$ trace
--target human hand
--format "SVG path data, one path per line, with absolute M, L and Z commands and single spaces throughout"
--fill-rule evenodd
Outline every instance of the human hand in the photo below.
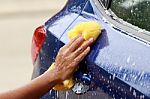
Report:
M 90 47 L 89 47 L 94 41 L 94 39 L 92 38 L 86 41 L 84 39 L 81 35 L 73 39 L 67 44 L 65 45 L 61 48 L 60 49 L 56 57 L 55 63 L 55 67 L 53 71 L 52 71 L 55 75 L 55 76 L 60 82 L 70 78 L 70 76 L 71 78 L 74 72 L 78 67 L 78 65 L 84 58 L 88 53 L 90 51 Z

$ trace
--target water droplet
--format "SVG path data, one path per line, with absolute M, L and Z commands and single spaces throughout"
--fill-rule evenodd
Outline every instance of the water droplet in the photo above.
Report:
M 104 80 L 105 82 L 105 77 Z
M 55 43 L 59 40 L 55 39 Z
M 135 67 L 136 63 L 134 61 L 131 66 Z
M 95 79 L 94 75 L 92 78 L 93 79 Z
M 54 48 L 53 52 L 55 53 L 56 51 Z
M 109 79 L 111 79 L 111 75 L 110 74 Z
M 108 90 L 111 92 L 111 89 Z
M 54 60 L 55 60 L 55 57 L 51 58 Z
M 94 96 L 94 93 L 92 93 L 92 96 Z
M 52 90 L 50 90 L 49 93 L 51 95 Z
M 141 81 L 140 85 L 143 86 L 144 85 Z
M 43 60 L 43 57 L 39 58 L 42 60 Z
M 120 72 L 122 69 L 122 65 L 119 69 Z
M 58 90 L 56 93 L 57 94 L 56 97 L 57 95 L 56 99 L 60 98 L 59 97 Z
M 138 10 L 138 8 L 135 8 L 135 10 Z
M 104 17 L 101 19 L 106 23 L 108 23 L 107 19 Z
M 132 87 L 130 87 L 129 91 L 130 89 L 130 93 L 132 91 Z
M 133 13 L 133 9 L 131 9 L 131 13 Z
M 113 93 L 113 99 L 115 99 L 115 95 Z
M 148 88 L 149 90 L 150 86 L 147 86 L 147 90 Z
M 106 82 L 109 83 L 109 80 Z
M 143 71 L 140 75 L 139 80 L 141 80 L 145 72 Z
M 68 96 L 69 94 L 67 90 L 66 93 L 65 99 L 68 99 Z
M 124 81 L 125 79 L 127 75 L 128 74 L 124 74 L 123 79 Z
M 105 10 L 105 13 L 109 15 L 109 14 L 108 10 Z
M 113 74 L 113 81 L 115 79 L 116 75 L 117 74 Z
M 48 42 L 47 46 L 51 45 L 49 44 Z
M 137 76 L 135 76 L 134 79 L 135 81 L 137 78 Z
M 55 99 L 55 96 L 52 96 L 52 99 Z
M 140 95 L 140 99 L 144 99 L 144 95 Z
M 133 94 L 136 98 L 136 93 L 134 89 L 133 92 Z
M 120 90 L 123 92 L 123 89 Z
M 131 62 L 130 61 L 130 55 L 127 59 L 127 63 Z

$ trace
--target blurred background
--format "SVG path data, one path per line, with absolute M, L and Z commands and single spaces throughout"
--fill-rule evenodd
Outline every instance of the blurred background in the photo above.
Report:
M 31 45 L 32 37 L 33 33 L 36 28 L 37 27 L 43 24 L 52 16 L 62 9 L 66 2 L 66 0 L 0 0 L 0 92 L 15 88 L 25 84 L 30 81 L 33 68 L 32 62 L 31 59 Z

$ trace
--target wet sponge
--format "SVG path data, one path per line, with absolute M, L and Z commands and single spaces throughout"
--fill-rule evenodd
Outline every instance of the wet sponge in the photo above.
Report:
M 71 89 L 69 88 L 73 87 L 74 83 L 73 78 L 71 78 L 69 79 L 64 81 L 58 84 L 53 87 L 54 90 L 60 90 L 61 91 Z M 54 69 L 55 67 L 55 63 L 54 64 L 53 62 L 48 70 L 50 71 Z
M 72 39 L 77 36 L 81 33 L 84 39 L 87 40 L 90 38 L 94 38 L 95 41 L 100 34 L 101 32 L 101 26 L 95 21 L 91 21 L 89 22 L 83 22 L 77 25 L 71 30 L 68 32 L 68 36 L 71 40 Z M 73 78 L 71 78 L 69 79 L 64 81 L 59 84 L 58 84 L 54 87 L 52 88 L 55 90 L 69 90 L 72 86 L 73 88 L 74 82 Z M 54 63 L 50 66 L 49 70 L 53 70 L 55 67 L 55 63 Z
M 101 28 L 100 24 L 95 21 L 91 21 L 89 22 L 84 22 L 80 23 L 73 28 L 73 29 L 68 32 L 68 35 L 70 39 L 71 39 L 77 36 L 81 33 L 85 40 L 88 40 L 90 38 L 94 38 L 94 40 L 96 40 L 98 36 L 99 36 L 101 32 Z

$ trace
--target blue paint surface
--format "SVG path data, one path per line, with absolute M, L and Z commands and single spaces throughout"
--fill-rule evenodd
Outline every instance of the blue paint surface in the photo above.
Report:
M 81 64 L 88 68 L 82 70 L 93 77 L 91 82 L 95 84 L 91 87 L 91 91 L 96 91 L 96 88 L 100 88 L 107 94 L 118 99 L 123 98 L 131 99 L 132 98 L 150 98 L 150 60 L 149 62 L 150 56 L 150 44 L 141 41 L 141 40 L 134 38 L 126 33 L 114 28 L 109 24 L 103 21 L 101 12 L 97 8 L 93 1 L 83 0 L 68 0 L 68 2 L 62 11 L 61 11 L 45 23 L 45 27 L 47 31 L 47 36 L 43 45 L 40 51 L 40 53 L 35 63 L 34 71 L 36 75 L 32 75 L 35 77 L 40 75 L 48 69 L 51 64 L 54 60 L 60 47 L 62 47 L 65 43 L 69 42 L 69 38 L 67 36 L 67 32 L 76 25 L 81 22 L 88 21 L 92 21 L 94 20 L 99 22 L 103 26 L 102 34 L 97 40 L 95 44 L 93 45 L 90 53 Z M 58 98 L 56 91 L 51 91 L 51 94 L 44 95 L 42 99 L 46 99 L 44 97 Z

